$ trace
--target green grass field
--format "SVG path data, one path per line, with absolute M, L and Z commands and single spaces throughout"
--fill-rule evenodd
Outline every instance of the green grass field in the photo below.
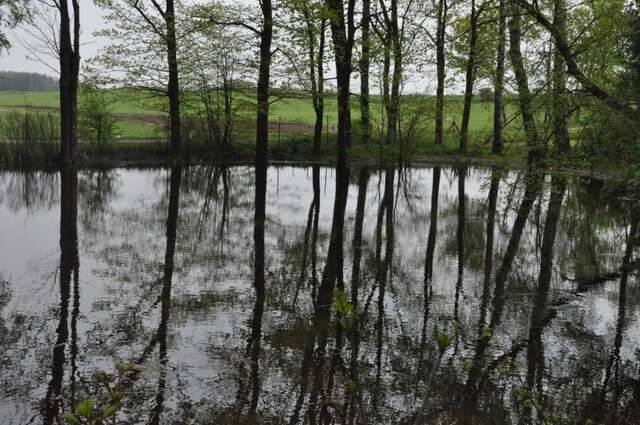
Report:
M 157 122 L 159 116 L 164 115 L 163 100 L 145 93 L 123 90 L 111 91 L 112 109 L 117 116 L 119 137 L 126 140 L 157 139 L 162 137 L 162 130 Z M 272 103 L 270 110 L 270 122 L 295 123 L 309 126 L 307 130 L 296 130 L 299 136 L 308 137 L 315 119 L 315 114 L 310 99 L 300 98 L 282 98 Z M 403 99 L 402 107 L 404 118 L 417 117 L 419 132 L 418 145 L 430 143 L 433 138 L 434 97 L 408 96 Z M 58 92 L 0 92 L 0 114 L 13 110 L 29 110 L 33 108 L 58 109 Z M 481 103 L 477 97 L 472 106 L 470 126 L 470 136 L 471 144 L 484 144 L 491 136 L 493 117 L 493 108 L 491 103 Z M 237 116 L 244 119 L 246 128 L 237 125 L 238 139 L 252 138 L 254 129 L 249 124 L 254 116 L 254 100 L 249 95 L 237 94 L 234 100 Z M 463 100 L 461 96 L 448 96 L 445 100 L 445 129 L 449 137 L 455 145 L 455 134 L 461 123 Z M 517 115 L 518 108 L 514 101 L 509 101 L 506 108 L 507 119 L 516 116 L 508 125 L 504 133 L 507 140 L 522 141 L 524 137 L 521 122 Z M 331 133 L 337 125 L 337 106 L 335 97 L 328 97 L 325 102 L 325 124 Z M 381 135 L 380 123 L 383 117 L 380 96 L 371 96 L 371 116 L 375 135 Z M 352 102 L 352 115 L 355 123 L 359 116 L 359 106 L 356 96 Z M 149 123 L 142 122 L 145 116 L 149 117 Z M 189 111 L 185 104 L 184 111 Z
M 59 108 L 59 96 L 58 92 L 28 92 L 0 91 L 0 108 L 5 109 L 18 107 L 41 108 Z M 148 114 L 155 115 L 163 113 L 150 106 L 149 96 L 141 95 L 136 96 L 135 93 L 129 92 L 122 90 L 112 92 L 113 113 L 132 114 Z

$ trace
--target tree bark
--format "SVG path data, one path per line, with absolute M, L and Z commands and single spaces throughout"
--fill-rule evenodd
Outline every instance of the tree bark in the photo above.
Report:
M 338 124 L 337 147 L 339 161 L 346 159 L 346 148 L 351 145 L 351 124 L 350 101 L 350 81 L 352 66 L 352 51 L 355 28 L 354 18 L 355 0 L 348 0 L 346 17 L 342 0 L 326 0 L 326 5 L 330 12 L 330 24 L 333 40 L 336 69 L 338 100 Z
M 259 73 L 257 87 L 257 115 L 256 138 L 256 153 L 255 162 L 256 168 L 266 169 L 268 152 L 267 153 L 269 136 L 268 131 L 269 99 L 270 69 L 271 55 L 271 46 L 273 29 L 272 10 L 272 4 L 271 0 L 263 0 L 261 4 L 263 23 L 262 31 L 260 33 L 260 56 Z M 256 192 L 256 202 L 258 194 Z M 261 196 L 266 196 L 263 192 Z
M 527 139 L 528 153 L 528 163 L 531 165 L 541 165 L 544 159 L 545 152 L 545 148 L 540 139 L 536 123 L 532 105 L 532 96 L 529 89 L 528 77 L 521 50 L 522 27 L 521 10 L 516 0 L 510 0 L 511 6 L 511 18 L 509 21 L 510 47 L 509 52 L 518 88 L 519 100 L 522 119 Z
M 360 80 L 360 99 L 359 97 L 361 120 L 361 132 L 362 142 L 365 144 L 369 143 L 371 127 L 370 120 L 370 101 L 369 97 L 370 93 L 369 83 L 370 73 L 370 32 L 371 10 L 371 0 L 363 0 L 362 7 L 362 19 L 361 23 L 362 33 L 362 40 L 361 38 L 362 50 L 361 57 L 359 62 Z
M 555 154 L 567 154 L 570 150 L 570 136 L 568 130 L 568 119 L 569 113 L 566 98 L 566 66 L 562 56 L 557 47 L 554 49 L 553 60 L 552 83 L 552 116 L 555 146 Z M 554 21 L 553 23 L 559 34 L 566 38 L 567 33 L 566 20 L 566 0 L 555 0 L 554 9 Z
M 398 0 L 391 0 L 391 31 L 392 41 L 393 63 L 393 73 L 391 85 L 391 92 L 390 103 L 388 111 L 388 140 L 390 144 L 395 144 L 399 142 L 399 131 L 398 127 L 399 123 L 400 103 L 400 88 L 402 77 L 403 62 L 402 51 L 402 37 L 398 23 Z
M 496 66 L 496 74 L 494 84 L 494 105 L 493 128 L 493 132 L 492 153 L 497 154 L 501 153 L 503 149 L 503 136 L 502 131 L 504 124 L 504 117 L 503 113 L 504 107 L 504 100 L 503 96 L 504 90 L 505 63 L 506 49 L 506 0 L 499 0 L 499 25 L 498 42 Z
M 74 163 L 77 155 L 77 99 L 80 53 L 79 55 L 80 19 L 79 0 L 71 0 L 73 12 L 73 35 L 71 27 L 71 19 L 68 0 L 60 0 L 57 6 L 60 13 L 60 40 L 59 45 L 60 79 L 61 155 L 62 166 L 68 166 Z
M 437 32 L 436 37 L 437 83 L 436 96 L 435 125 L 435 144 L 444 144 L 444 89 L 446 73 L 445 42 L 448 7 L 446 0 L 439 0 L 438 7 Z
M 320 154 L 320 149 L 322 138 L 324 107 L 324 62 L 326 19 L 324 16 L 320 21 L 319 38 L 316 54 L 316 32 L 318 32 L 315 21 L 312 17 L 308 9 L 303 8 L 303 15 L 305 20 L 307 41 L 307 48 L 309 63 L 309 79 L 311 86 L 312 101 L 315 115 L 313 142 L 313 155 L 317 158 Z
M 181 148 L 180 117 L 180 95 L 178 75 L 177 50 L 174 0 L 166 0 L 166 8 L 164 16 L 166 28 L 166 35 L 167 55 L 169 74 L 168 87 L 170 126 L 170 141 L 172 153 L 175 156 L 179 155 Z
M 478 23 L 479 13 L 476 8 L 476 4 L 475 0 L 471 0 L 470 35 L 468 60 L 466 70 L 466 80 L 463 111 L 459 144 L 459 152 L 465 152 L 468 144 L 468 132 L 473 96 L 473 92 L 475 76 L 476 48 L 478 33 Z

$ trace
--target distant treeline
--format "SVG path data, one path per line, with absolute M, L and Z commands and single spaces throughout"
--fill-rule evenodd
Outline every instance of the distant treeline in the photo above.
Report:
M 35 73 L 18 72 L 8 71 L 0 71 L 0 91 L 55 91 L 59 88 L 57 79 L 46 75 Z

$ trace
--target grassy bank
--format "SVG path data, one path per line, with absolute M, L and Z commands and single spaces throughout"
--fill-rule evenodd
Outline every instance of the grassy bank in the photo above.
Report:
M 500 156 L 491 154 L 491 142 L 493 119 L 493 107 L 491 102 L 481 102 L 477 97 L 473 104 L 470 125 L 470 141 L 467 152 L 463 155 L 458 154 L 458 134 L 463 106 L 462 96 L 447 96 L 445 104 L 445 142 L 442 146 L 433 144 L 434 98 L 427 96 L 406 96 L 403 100 L 403 110 L 406 118 L 417 117 L 417 129 L 401 148 L 377 142 L 365 145 L 359 142 L 359 137 L 355 133 L 353 146 L 349 150 L 349 157 L 354 161 L 407 160 L 436 157 L 453 160 L 469 160 L 514 165 L 525 163 L 527 153 L 524 132 L 517 113 L 518 109 L 513 98 L 508 102 L 506 112 L 508 123 L 504 131 L 505 151 Z M 142 93 L 123 90 L 109 92 L 112 109 L 117 118 L 118 136 L 115 142 L 103 149 L 80 142 L 79 159 L 80 164 L 138 162 L 167 162 L 172 158 L 166 142 L 165 116 L 161 99 Z M 273 103 L 270 112 L 270 157 L 277 160 L 311 160 L 311 133 L 315 118 L 310 98 L 285 98 Z M 253 159 L 255 134 L 253 98 L 239 94 L 236 98 L 234 141 L 230 147 L 222 150 L 198 141 L 185 143 L 184 161 L 191 162 L 206 160 L 234 160 L 249 161 Z M 0 163 L 4 165 L 40 165 L 57 163 L 59 148 L 56 144 L 32 145 L 0 143 Z M 18 110 L 34 110 L 56 111 L 58 103 L 58 94 L 54 92 L 0 92 L 0 114 Z M 335 158 L 335 135 L 337 120 L 336 99 L 328 96 L 320 161 L 329 162 Z M 373 137 L 376 141 L 382 139 L 382 108 L 380 96 L 372 96 Z M 588 168 L 593 166 L 593 158 L 586 160 L 577 155 L 572 158 L 563 158 L 563 165 L 572 168 Z M 357 98 L 353 98 L 352 104 L 355 132 L 359 115 Z M 598 167 L 604 169 L 615 168 L 618 164 L 598 161 Z M 577 132 L 578 121 L 571 121 L 572 131 Z M 543 123 L 545 115 L 541 112 L 538 118 Z
M 166 115 L 165 99 L 144 92 L 127 90 L 115 90 L 109 92 L 110 106 L 118 121 L 118 129 L 122 140 L 160 139 L 164 131 L 163 119 Z M 315 115 L 310 97 L 286 97 L 273 102 L 270 108 L 270 120 L 273 126 L 280 124 L 299 124 L 307 127 L 310 132 L 315 120 Z M 37 109 L 46 110 L 56 110 L 59 106 L 58 92 L 7 92 L 0 92 L 0 114 L 15 110 Z M 402 105 L 403 117 L 407 120 L 416 117 L 424 142 L 432 139 L 435 104 L 434 96 L 409 95 L 403 97 Z M 490 138 L 493 121 L 493 102 L 483 102 L 477 96 L 473 103 L 469 128 L 470 132 L 480 138 Z M 255 117 L 255 99 L 249 94 L 236 94 L 234 101 L 234 112 L 237 122 L 237 130 L 242 133 L 253 128 L 251 123 Z M 445 97 L 445 128 L 451 133 L 457 131 L 462 120 L 463 100 L 462 96 L 450 96 Z M 507 99 L 506 116 L 508 122 L 504 131 L 507 139 L 523 138 L 522 124 L 518 116 L 518 107 L 515 99 Z M 334 131 L 337 125 L 337 105 L 335 96 L 328 94 L 325 104 L 325 130 Z M 374 127 L 374 133 L 380 133 L 380 123 L 383 119 L 383 110 L 380 96 L 371 96 L 371 116 Z M 354 119 L 360 116 L 358 99 L 354 95 L 351 106 Z M 283 132 L 300 132 L 299 126 L 283 126 Z M 193 105 L 186 101 L 183 110 L 186 115 L 193 110 Z M 544 112 L 539 112 L 539 119 L 544 121 Z M 578 122 L 572 122 L 572 127 L 576 129 Z

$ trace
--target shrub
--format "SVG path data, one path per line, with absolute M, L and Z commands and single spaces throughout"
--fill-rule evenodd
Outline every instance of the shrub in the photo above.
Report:
M 81 92 L 78 111 L 78 128 L 81 138 L 89 142 L 97 145 L 99 149 L 102 149 L 112 142 L 116 135 L 116 121 L 108 101 L 106 95 L 103 91 L 96 89 L 84 87 Z
M 37 160 L 47 162 L 55 159 L 58 152 L 60 130 L 59 125 L 59 115 L 54 113 L 12 111 L 0 116 L 0 139 L 5 142 L 8 154 L 7 159 L 17 165 L 30 161 Z

